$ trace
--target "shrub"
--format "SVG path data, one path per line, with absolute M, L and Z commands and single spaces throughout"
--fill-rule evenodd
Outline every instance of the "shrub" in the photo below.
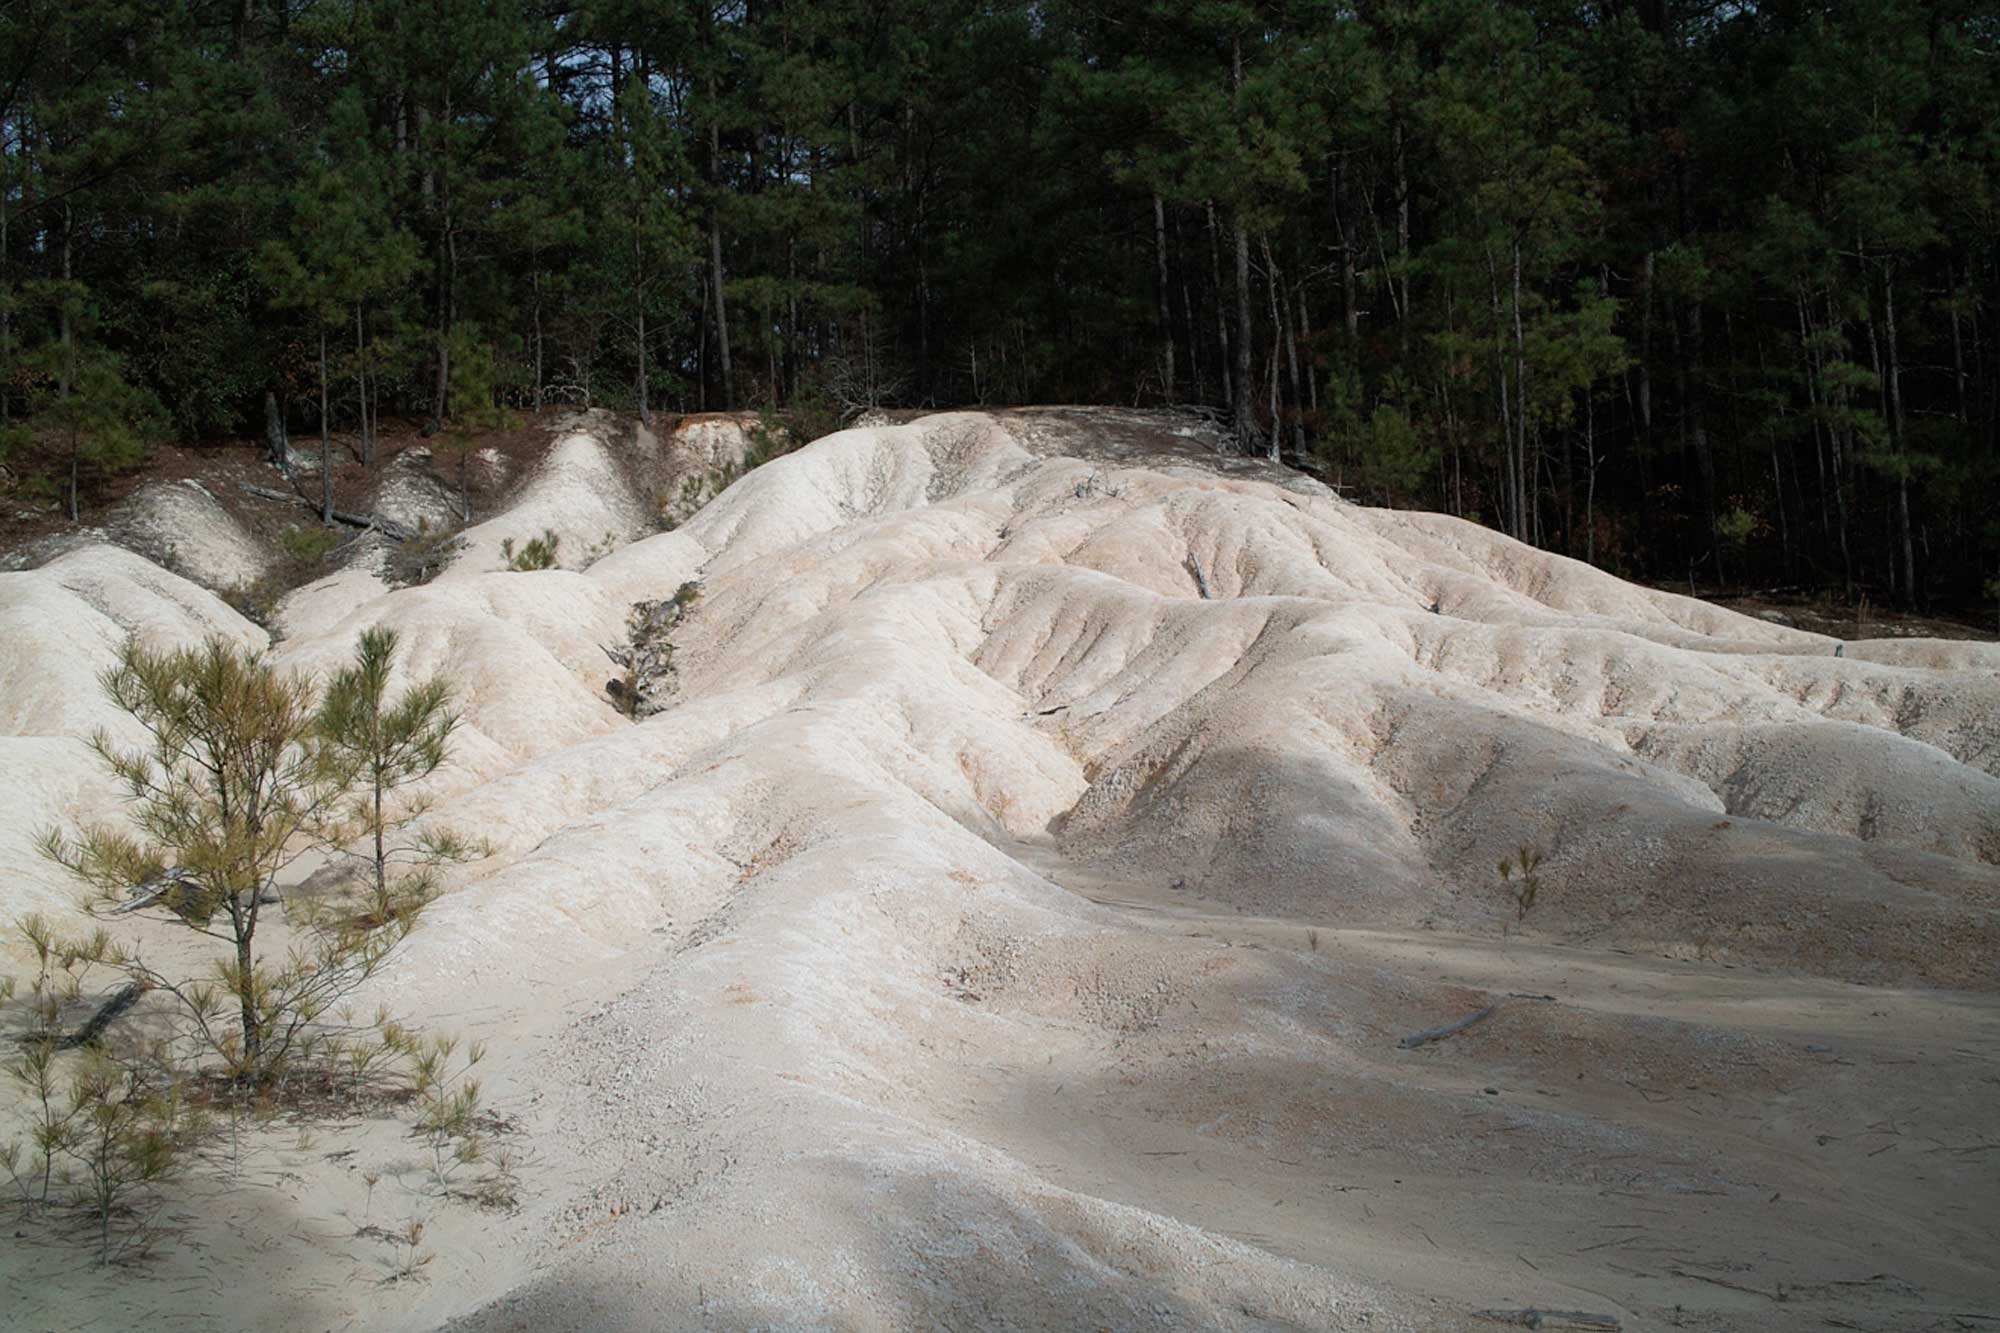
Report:
M 327 572 L 330 558 L 341 544 L 341 533 L 329 527 L 288 527 L 280 536 L 278 557 L 254 582 L 235 588 L 228 599 L 233 607 L 249 619 L 267 629 L 273 628 L 282 600 L 292 592 L 321 577 Z
M 60 941 L 46 919 L 34 914 L 19 923 L 20 934 L 36 957 L 37 969 L 25 997 L 17 997 L 13 978 L 0 982 L 0 998 L 21 998 L 25 1029 L 17 1034 L 18 1052 L 5 1066 L 6 1075 L 31 1103 L 27 1142 L 13 1141 L 0 1151 L 0 1167 L 7 1171 L 23 1204 L 41 1211 L 61 1202 L 60 1189 L 94 1219 L 100 1262 L 111 1262 L 150 1233 L 143 1220 L 129 1226 L 115 1246 L 113 1225 L 135 1213 L 134 1203 L 179 1171 L 197 1123 L 179 1098 L 172 1078 L 161 1076 L 162 1051 L 144 1046 L 112 1056 L 98 1042 L 105 1014 L 128 1008 L 139 992 L 127 986 L 76 1036 L 64 1037 L 63 1012 L 81 999 L 89 970 L 115 955 L 103 930 L 76 941 Z M 79 1046 L 81 1054 L 65 1057 L 62 1052 Z
M 94 910 L 111 915 L 146 913 L 222 943 L 204 976 L 171 976 L 98 934 L 96 947 L 68 946 L 74 956 L 111 967 L 132 984 L 170 996 L 200 1059 L 216 1061 L 231 1082 L 268 1086 L 335 1029 L 327 1019 L 340 998 L 379 968 L 390 949 L 412 929 L 428 886 L 422 882 L 288 896 L 281 901 L 288 948 L 276 962 L 260 946 L 278 875 L 306 851 L 330 845 L 348 830 L 349 796 L 369 769 L 365 755 L 329 736 L 320 703 L 308 679 L 279 672 L 266 658 L 214 637 L 199 647 L 157 653 L 129 642 L 102 682 L 111 699 L 143 728 L 148 740 L 138 749 L 124 750 L 102 731 L 91 743 L 131 800 L 136 834 L 97 825 L 72 836 L 53 828 L 43 835 L 42 850 L 100 893 Z
M 517 552 L 515 540 L 511 537 L 503 539 L 501 546 L 502 557 L 507 561 L 507 570 L 514 572 L 531 572 L 558 568 L 559 535 L 550 528 L 539 537 L 530 539 Z
M 100 927 L 66 939 L 39 915 L 17 923 L 37 966 L 26 987 L 0 977 L 0 1002 L 16 1033 L 4 1071 L 28 1101 L 25 1138 L 0 1150 L 0 1164 L 29 1208 L 72 1203 L 95 1219 L 100 1257 L 111 1261 L 153 1233 L 143 1204 L 191 1159 L 219 1149 L 224 1161 L 240 1162 L 243 1124 L 266 1120 L 279 1107 L 310 1113 L 328 1091 L 358 1099 L 363 1086 L 400 1064 L 442 1190 L 462 1166 L 484 1159 L 484 1131 L 505 1128 L 480 1111 L 478 1085 L 455 1041 L 420 1037 L 382 1015 L 360 1026 L 335 1006 L 407 937 L 435 890 L 434 866 L 471 853 L 469 844 L 436 827 L 401 837 L 425 808 L 395 795 L 443 764 L 456 723 L 447 682 L 433 677 L 388 700 L 397 636 L 371 629 L 321 699 L 308 681 L 218 637 L 198 647 L 156 653 L 129 642 L 102 684 L 148 739 L 127 751 L 102 732 L 91 742 L 132 801 L 132 832 L 101 827 L 44 833 L 43 851 L 99 891 L 91 910 L 114 918 L 143 913 L 218 943 L 206 965 L 169 973 Z M 276 877 L 302 854 L 317 849 L 356 869 L 325 889 L 275 895 Z M 99 972 L 122 984 L 78 1030 L 66 1031 L 66 1018 Z M 112 1024 L 149 994 L 169 1001 L 136 1032 Z M 512 1198 L 514 1178 L 505 1162 L 468 1197 Z M 268 946 L 271 928 L 283 932 L 283 956 Z
M 338 813 L 344 821 L 330 841 L 340 849 L 359 841 L 364 849 L 356 854 L 368 874 L 368 924 L 385 928 L 396 915 L 428 901 L 435 893 L 435 866 L 472 857 L 478 849 L 448 829 L 427 826 L 410 839 L 400 838 L 429 812 L 428 800 L 394 804 L 394 793 L 431 775 L 444 761 L 460 717 L 451 710 L 452 685 L 441 675 L 414 684 L 391 706 L 387 692 L 400 636 L 394 630 L 376 627 L 359 635 L 354 661 L 329 681 L 317 718 L 318 731 L 340 771 L 355 773 L 354 789 Z
M 608 657 L 623 669 L 622 675 L 608 682 L 607 690 L 620 710 L 637 721 L 664 709 L 677 677 L 674 646 L 669 637 L 702 594 L 699 581 L 684 581 L 672 598 L 635 603 L 629 612 L 627 643 L 618 647 L 604 649 Z
M 456 528 L 445 526 L 433 527 L 428 518 L 422 518 L 415 533 L 390 547 L 382 569 L 385 581 L 396 588 L 426 584 L 439 573 L 462 548 L 463 542 Z
M 1523 842 L 1513 856 L 1502 858 L 1498 865 L 1498 871 L 1504 884 L 1509 886 L 1510 896 L 1517 902 L 1517 920 L 1524 920 L 1527 911 L 1534 906 L 1540 890 L 1539 870 L 1545 859 L 1544 853 L 1532 844 Z
M 392 1024 L 384 1029 L 384 1045 L 405 1057 L 412 1072 L 411 1088 L 418 1113 L 415 1130 L 429 1152 L 433 1179 L 440 1193 L 450 1194 L 459 1169 L 485 1159 L 485 1142 L 480 1132 L 481 1088 L 472 1071 L 484 1058 L 484 1047 L 475 1042 L 461 1054 L 456 1038 L 420 1035 Z

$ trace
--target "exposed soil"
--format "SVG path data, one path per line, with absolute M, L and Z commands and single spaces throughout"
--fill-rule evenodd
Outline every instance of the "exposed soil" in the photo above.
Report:
M 1441 515 L 1362 509 L 1271 463 L 1218 456 L 1189 422 L 1103 408 L 936 415 L 835 435 L 751 472 L 669 531 L 653 531 L 643 486 L 741 453 L 743 428 L 641 435 L 582 418 L 520 470 L 434 582 L 397 591 L 354 569 L 304 587 L 283 606 L 279 662 L 323 674 L 368 624 L 399 630 L 409 671 L 455 677 L 464 717 L 434 814 L 490 841 L 492 856 L 464 868 L 360 1003 L 488 1041 L 487 1094 L 520 1157 L 517 1203 L 489 1209 L 432 1186 L 401 1125 L 376 1118 L 330 1126 L 314 1146 L 263 1137 L 237 1177 L 204 1177 L 169 1197 L 174 1236 L 148 1267 L 99 1271 L 43 1230 L 0 1257 L 0 1289 L 21 1322 L 497 1330 L 691 1327 L 1481 1329 L 1482 1311 L 1585 1310 L 1635 1329 L 1956 1329 L 1997 1308 L 2000 1160 L 1991 1125 L 2000 1034 L 2000 648 L 1971 638 L 1825 634 L 1631 584 Z M 200 587 L 102 544 L 0 579 L 0 764 L 32 776 L 0 821 L 8 910 L 62 910 L 69 888 L 29 851 L 35 829 L 118 808 L 75 736 L 117 721 L 89 680 L 124 634 L 270 641 Z M 635 724 L 605 687 L 632 606 L 693 583 L 701 594 L 669 630 L 675 670 L 659 711 Z M 502 572 L 496 542 L 548 529 L 579 559 L 538 573 Z M 418 1266 L 395 1239 L 417 1220 L 434 1259 Z

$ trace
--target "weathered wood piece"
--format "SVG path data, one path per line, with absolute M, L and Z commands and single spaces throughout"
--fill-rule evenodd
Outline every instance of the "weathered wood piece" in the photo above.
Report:
M 1599 1331 L 1603 1333 L 1619 1333 L 1623 1326 L 1616 1316 L 1574 1310 L 1540 1309 L 1531 1307 L 1523 1309 L 1490 1309 L 1475 1312 L 1475 1317 L 1490 1322 L 1534 1329 L 1574 1329 Z
M 1400 1049 L 1414 1049 L 1426 1044 L 1456 1035 L 1490 1018 L 1501 1007 L 1497 1002 L 1450 1024 L 1417 1032 L 1404 1037 L 1397 1043 Z
M 405 540 L 412 535 L 409 529 L 379 514 L 362 514 L 335 508 L 331 512 L 335 521 L 349 526 L 371 530 L 398 542 Z M 261 498 L 296 504 L 317 511 L 320 506 L 306 497 L 238 481 L 238 487 L 247 493 Z
M 59 1049 L 71 1049 L 95 1044 L 108 1027 L 132 1008 L 148 988 L 136 981 L 127 983 L 102 1005 L 78 1031 L 65 1037 L 59 1044 Z

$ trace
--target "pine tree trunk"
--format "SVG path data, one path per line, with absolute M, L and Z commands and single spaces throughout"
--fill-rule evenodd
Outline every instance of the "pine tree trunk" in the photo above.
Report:
M 12 302 L 0 299 L 0 434 L 11 421 L 12 339 Z M 0 285 L 4 285 L 10 262 L 10 219 L 9 204 L 11 188 L 4 174 L 0 174 Z
M 731 385 L 733 379 L 731 361 L 730 339 L 724 292 L 724 273 L 719 215 L 711 212 L 710 227 L 710 266 L 713 290 L 712 303 L 718 361 L 720 407 L 726 411 L 732 406 Z
M 1235 263 L 1237 348 L 1236 355 L 1235 423 L 1239 446 L 1246 452 L 1252 452 L 1261 442 L 1251 401 L 1252 371 L 1252 320 L 1249 281 L 1249 245 L 1242 205 L 1240 201 L 1231 211 Z M 1241 35 L 1232 35 L 1231 49 L 1232 113 L 1237 135 L 1241 135 L 1243 72 Z
M 732 370 L 730 342 L 724 289 L 725 277 L 719 208 L 712 202 L 709 214 L 709 252 L 716 345 L 718 356 L 720 407 L 726 411 L 732 407 Z M 712 123 L 709 128 L 710 185 L 717 191 L 721 190 L 720 169 L 719 127 Z M 713 97 L 712 82 L 709 90 Z
M 1349 234 L 1345 212 L 1342 205 L 1340 188 L 1345 164 L 1335 163 L 1329 172 L 1330 190 L 1329 203 L 1341 253 L 1341 279 L 1344 327 L 1350 350 L 1358 338 L 1357 278 L 1353 242 Z
M 642 300 L 637 311 L 638 413 L 640 422 L 650 424 L 650 413 L 647 358 L 647 333 L 644 304 Z
M 534 378 L 533 401 L 535 411 L 538 415 L 544 408 L 545 377 L 544 360 L 544 341 L 542 321 L 540 271 L 537 267 L 532 274 L 532 320 L 534 351 Z
M 1272 275 L 1268 241 L 1260 237 L 1260 245 L 1264 252 L 1267 272 L 1267 297 L 1273 336 L 1270 351 L 1270 372 L 1268 378 L 1268 410 L 1271 421 L 1270 456 L 1273 462 L 1280 461 L 1282 434 L 1278 371 L 1281 345 L 1284 341 L 1284 329 L 1280 322 L 1275 282 Z
M 1266 377 L 1268 410 L 1272 424 L 1269 442 L 1270 460 L 1275 463 L 1281 461 L 1280 453 L 1283 435 L 1280 423 L 1281 411 L 1279 374 L 1281 355 L 1275 340 L 1268 352 Z
M 1515 504 L 1517 530 L 1514 535 L 1521 540 L 1530 540 L 1531 497 L 1537 487 L 1528 455 L 1528 416 L 1526 396 L 1525 342 L 1522 315 L 1522 258 L 1518 237 L 1512 245 L 1512 318 L 1515 349 L 1515 394 L 1516 398 L 1515 427 L 1517 438 L 1515 477 L 1519 488 Z
M 372 831 L 374 848 L 374 873 L 378 898 L 386 902 L 386 854 L 384 836 L 383 799 L 383 775 L 378 768 L 373 773 L 372 793 L 373 809 Z M 379 712 L 379 698 L 377 702 Z
M 436 373 L 433 398 L 433 419 L 440 428 L 449 414 L 450 341 L 455 303 L 456 247 L 451 210 L 450 179 L 448 173 L 442 177 L 438 191 L 442 211 L 441 240 L 444 262 L 439 266 L 438 315 L 436 355 Z M 431 173 L 427 170 L 424 176 L 424 188 L 427 198 L 431 188 Z M 445 110 L 449 120 L 450 105 L 447 99 Z
M 435 426 L 441 428 L 447 417 L 450 367 L 450 352 L 449 331 L 447 323 L 441 313 L 435 335 L 435 370 L 432 400 L 432 419 Z
M 786 319 L 783 355 L 783 373 L 782 378 L 783 402 L 790 403 L 796 398 L 798 386 L 799 349 L 798 274 L 795 236 L 788 234 L 786 241 L 787 271 Z M 975 399 L 978 396 L 975 370 Z
M 1802 284 L 1795 294 L 1795 310 L 1805 386 L 1808 398 L 1808 412 L 1818 476 L 1823 539 L 1831 534 L 1832 527 L 1828 502 L 1829 484 L 1817 381 L 1818 377 L 1810 342 L 1805 295 Z
M 1888 358 L 1887 386 L 1890 409 L 1890 428 L 1893 444 L 1899 456 L 1897 506 L 1898 538 L 1901 556 L 1901 596 L 1906 607 L 1915 607 L 1917 593 L 1913 536 L 1909 505 L 1909 476 L 1910 470 L 1901 382 L 1901 367 L 1893 265 L 1884 263 L 1885 326 Z
M 1957 420 L 1963 425 L 1968 421 L 1967 373 L 1960 317 L 1957 285 L 1948 268 L 1947 296 L 1952 347 Z M 0 265 L 4 265 L 5 224 L 4 217 L 4 204 L 0 204 Z M 0 422 L 5 420 L 4 402 L 0 401 Z
M 1235 261 L 1235 290 L 1237 345 L 1236 354 L 1235 426 L 1240 446 L 1247 452 L 1253 451 L 1262 441 L 1255 422 L 1251 395 L 1253 367 L 1248 235 L 1239 208 L 1232 215 Z
M 267 443 L 273 463 L 284 473 L 289 475 L 290 469 L 289 463 L 288 434 L 284 414 L 274 390 L 267 389 L 265 395 L 265 424 Z
M 357 399 L 361 444 L 361 459 L 364 467 L 372 466 L 373 458 L 373 432 L 369 414 L 366 371 L 364 357 L 365 348 L 363 311 L 361 304 L 357 302 L 355 309 Z
M 1638 384 L 1637 403 L 1642 446 L 1650 452 L 1653 431 L 1652 392 L 1650 369 L 1652 319 L 1653 315 L 1653 279 L 1654 257 L 1650 250 L 1644 257 L 1642 264 L 1642 294 L 1639 355 L 1637 359 L 1636 374 Z
M 321 467 L 322 485 L 322 522 L 329 527 L 332 523 L 332 467 L 330 445 L 328 360 L 326 331 L 322 323 L 319 336 Z
M 931 331 L 930 310 L 931 306 L 928 261 L 924 242 L 926 234 L 923 218 L 924 213 L 923 194 L 919 194 L 918 222 L 913 237 L 917 271 L 918 361 L 916 375 L 917 393 L 920 401 L 927 399 L 932 382 Z
M 60 401 L 68 402 L 74 382 L 76 351 L 75 332 L 71 316 L 74 243 L 72 232 L 72 212 L 66 201 L 62 211 L 62 235 L 60 265 L 62 291 L 59 300 L 59 333 L 61 352 L 58 389 Z M 68 514 L 72 522 L 79 521 L 79 481 L 81 442 L 72 427 L 68 495 Z
M 1160 195 L 1156 192 L 1152 198 L 1156 247 L 1157 295 L 1163 399 L 1170 403 L 1175 400 L 1176 352 L 1170 302 L 1170 277 L 1164 204 Z
M 1174 221 L 1174 235 L 1184 257 L 1180 272 L 1179 292 L 1181 296 L 1183 327 L 1189 335 L 1189 366 L 1192 383 L 1192 402 L 1206 403 L 1203 364 L 1196 321 L 1193 312 L 1188 277 L 1189 264 L 1185 261 L 1186 249 L 1181 225 L 1180 214 L 1176 214 Z
M 1411 314 L 1410 297 L 1410 197 L 1402 122 L 1399 117 L 1395 124 L 1393 134 L 1394 168 L 1397 197 L 1397 236 L 1400 273 L 1394 281 L 1400 288 L 1399 313 L 1399 344 L 1404 364 L 1409 363 Z
M 699 277 L 697 285 L 701 301 L 696 343 L 697 397 L 697 410 L 704 413 L 708 411 L 709 369 L 711 287 L 705 264 L 696 269 Z
M 1513 425 L 1512 396 L 1509 385 L 1505 347 L 1501 331 L 1504 317 L 1498 282 L 1497 267 L 1489 245 L 1486 256 L 1488 270 L 1491 313 L 1494 324 L 1493 350 L 1500 421 L 1502 428 L 1502 473 L 1500 491 L 1500 517 L 1503 529 L 1510 535 L 1516 535 L 1519 529 L 1516 476 L 1516 438 Z
M 65 201 L 62 211 L 62 234 L 60 254 L 60 271 L 62 290 L 58 300 L 59 341 L 61 352 L 58 374 L 58 398 L 63 401 L 68 401 L 73 381 L 75 353 L 75 335 L 71 314 L 71 284 L 73 277 L 73 234 L 71 206 Z
M 255 1002 L 252 943 L 248 932 L 238 927 L 235 943 L 237 973 L 236 986 L 242 1032 L 242 1057 L 244 1070 L 254 1076 L 259 1073 L 263 1056 L 264 1036 L 262 1021 Z
M 1284 285 L 1266 239 L 1264 246 L 1267 265 L 1270 271 L 1273 296 L 1280 309 L 1280 316 L 1277 322 L 1278 336 L 1284 351 L 1288 382 L 1293 402 L 1292 431 L 1295 456 L 1302 457 L 1305 451 L 1304 420 L 1303 416 L 1304 396 L 1301 385 L 1298 358 L 1298 343 L 1293 333 L 1291 298 Z M 1274 421 L 1273 457 L 1277 455 L 1277 428 Z
M 1236 400 L 1236 380 L 1230 346 L 1225 308 L 1224 287 L 1219 255 L 1219 230 L 1214 203 L 1210 200 L 1205 206 L 1210 241 L 1213 291 L 1213 305 L 1216 319 L 1220 374 L 1225 405 L 1233 405 Z
M 1306 283 L 1302 281 L 1293 288 L 1295 316 L 1295 334 L 1297 347 L 1309 349 L 1308 335 L 1311 325 L 1308 312 Z M 1304 359 L 1303 377 L 1309 409 L 1316 415 L 1319 410 L 1316 368 L 1309 354 Z M 1300 449 L 1304 448 L 1304 427 L 1301 421 L 1300 432 Z
M 1702 378 L 1703 313 L 1700 301 L 1676 300 L 1675 307 L 1677 382 L 1681 394 L 1685 441 L 1695 461 L 1699 486 L 1699 500 L 1715 576 L 1719 585 L 1727 581 L 1717 520 L 1715 463 L 1705 423 L 1705 388 Z
M 1586 562 L 1594 565 L 1595 553 L 1594 498 L 1597 475 L 1597 459 L 1594 440 L 1594 398 L 1586 393 L 1586 433 L 1587 494 L 1585 515 L 1586 525 Z

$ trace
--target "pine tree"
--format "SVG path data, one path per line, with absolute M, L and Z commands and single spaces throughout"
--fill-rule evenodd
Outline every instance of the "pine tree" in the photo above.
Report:
M 345 827 L 335 840 L 345 843 L 358 836 L 372 882 L 371 915 L 386 922 L 390 917 L 428 899 L 434 890 L 433 868 L 441 862 L 466 858 L 472 848 L 447 829 L 428 825 L 407 842 L 397 839 L 430 812 L 428 801 L 398 802 L 398 792 L 429 777 L 443 764 L 460 717 L 451 711 L 452 685 L 438 674 L 410 686 L 391 704 L 389 690 L 400 640 L 396 631 L 378 627 L 364 631 L 358 638 L 353 663 L 331 677 L 321 702 L 317 726 L 341 770 L 357 774 L 353 797 L 341 814 Z
M 161 410 L 152 395 L 126 377 L 119 356 L 105 348 L 85 343 L 77 329 L 85 321 L 81 315 L 70 316 L 71 340 L 47 345 L 25 360 L 30 371 L 37 374 L 38 391 L 30 400 L 35 413 L 23 434 L 56 459 L 64 478 L 67 513 L 72 522 L 80 520 L 80 490 L 85 477 L 104 477 L 135 467 L 146 459 L 148 441 L 161 435 Z
M 266 1085 L 317 1044 L 335 1004 L 378 966 L 415 921 L 414 907 L 384 919 L 352 913 L 340 898 L 286 898 L 283 911 L 290 947 L 276 963 L 264 947 L 267 907 L 278 900 L 277 878 L 296 858 L 323 842 L 356 775 L 352 765 L 321 742 L 316 694 L 309 680 L 280 672 L 264 658 L 218 638 L 197 647 L 157 652 L 130 641 L 102 680 L 107 696 L 146 733 L 138 748 L 124 749 L 106 732 L 93 737 L 93 748 L 131 802 L 133 831 L 94 825 L 73 836 L 52 828 L 43 837 L 42 850 L 101 894 L 100 910 L 114 915 L 147 911 L 222 945 L 206 977 L 165 974 L 139 953 L 104 943 L 92 956 L 124 973 L 132 984 L 171 996 L 192 1040 L 238 1082 Z

